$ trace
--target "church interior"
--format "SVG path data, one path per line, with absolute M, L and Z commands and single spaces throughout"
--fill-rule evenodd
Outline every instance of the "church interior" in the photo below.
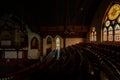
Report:
M 13 1 L 15 2 L 9 1 L 0 1 L 0 80 L 120 80 L 120 22 L 120 0 L 49 0 L 31 1 L 26 2 L 24 1 Z

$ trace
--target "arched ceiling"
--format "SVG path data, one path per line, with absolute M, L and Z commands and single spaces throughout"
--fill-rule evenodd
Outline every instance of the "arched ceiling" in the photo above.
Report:
M 11 14 L 16 15 L 21 19 L 27 24 L 30 26 L 34 26 L 34 28 L 36 28 L 42 26 L 48 26 L 65 25 L 85 25 L 90 26 L 91 22 L 98 7 L 102 0 L 41 0 L 34 2 L 36 1 L 17 1 L 11 2 L 11 0 L 7 1 L 0 1 L 0 16 L 1 16 L 5 14 Z

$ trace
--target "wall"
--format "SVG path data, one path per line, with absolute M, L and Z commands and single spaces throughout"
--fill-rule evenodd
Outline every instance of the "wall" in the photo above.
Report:
M 41 52 L 41 46 L 40 42 L 41 44 L 41 39 L 39 35 L 39 34 L 33 32 L 26 26 L 28 34 L 28 59 L 37 59 L 41 56 L 40 55 L 39 49 Z M 33 37 L 36 37 L 38 40 L 38 49 L 31 49 L 31 41 Z
M 76 44 L 82 42 L 86 41 L 85 40 L 84 38 L 66 38 L 65 41 L 65 47 L 66 47 Z M 56 47 L 56 40 L 55 42 L 57 36 L 58 37 L 60 37 L 61 41 L 61 48 L 63 48 L 64 46 L 64 42 L 63 38 L 57 35 L 56 36 L 56 37 L 52 37 L 52 49 L 53 51 Z M 47 43 L 47 38 L 44 38 L 43 41 L 43 56 L 47 55 L 46 54 L 46 49 L 50 47 L 51 46 L 47 45 L 46 41 Z
M 86 41 L 85 40 L 84 38 L 67 38 L 65 39 L 66 43 L 65 47 L 66 45 L 66 47 L 69 46 L 82 42 Z
M 54 37 L 53 37 L 49 35 L 44 38 L 43 39 L 43 46 L 42 44 L 43 48 L 43 56 L 47 55 L 46 54 L 46 49 L 52 47 L 52 50 L 55 50 L 56 48 L 56 38 L 59 37 L 61 41 L 61 45 L 60 43 L 62 49 L 64 45 L 63 42 L 63 38 L 58 35 L 57 35 Z M 52 40 L 52 45 L 53 46 L 47 45 L 47 40 L 48 36 L 50 36 Z
M 47 37 L 41 38 L 40 35 L 41 34 L 38 34 L 34 32 L 33 32 L 28 28 L 27 27 L 28 37 L 28 41 L 29 39 L 28 44 L 28 59 L 38 59 L 40 56 L 40 52 L 39 54 L 38 49 L 31 49 L 31 41 L 33 37 L 36 37 L 39 41 L 38 45 L 39 43 L 39 50 L 41 50 L 41 45 L 43 47 L 42 53 L 43 51 L 43 56 L 47 55 L 46 54 L 47 47 L 48 48 L 50 48 L 51 46 L 52 50 L 55 50 L 56 48 L 56 38 L 59 37 L 61 42 L 60 46 L 62 47 L 60 48 L 64 48 L 64 40 L 65 42 L 65 47 L 73 45 L 81 42 L 85 42 L 85 38 L 76 38 L 78 37 L 72 38 L 65 38 L 65 41 L 64 38 L 63 38 L 59 35 L 55 35 L 54 37 L 50 35 L 45 36 Z M 47 38 L 50 37 L 51 37 L 52 41 L 52 45 L 47 44 Z M 41 39 L 42 41 L 44 43 L 41 44 Z

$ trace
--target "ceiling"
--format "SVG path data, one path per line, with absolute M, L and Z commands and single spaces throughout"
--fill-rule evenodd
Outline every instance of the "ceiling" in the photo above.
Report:
M 31 1 L 29 0 L 28 2 L 20 1 L 17 0 L 13 2 L 10 0 L 9 1 L 5 2 L 7 1 L 1 2 L 0 0 L 0 16 L 3 16 L 5 14 L 12 14 L 17 16 L 27 24 L 30 26 L 48 26 L 65 25 L 85 25 L 89 26 L 90 25 L 97 8 L 102 0 L 41 0 L 34 2 L 36 1 Z

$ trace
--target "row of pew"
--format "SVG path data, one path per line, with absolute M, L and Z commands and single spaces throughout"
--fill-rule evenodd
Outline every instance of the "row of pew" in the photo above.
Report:
M 114 46 L 116 45 L 104 44 L 89 44 L 89 48 L 92 52 L 93 51 L 94 54 L 97 55 L 98 58 L 102 59 L 101 66 L 103 69 L 106 69 L 102 71 L 104 71 L 107 75 L 108 74 L 110 78 L 114 79 L 112 80 L 116 79 L 114 80 L 118 79 L 119 80 L 120 78 L 120 55 L 119 48 L 120 46 L 118 45 Z
M 84 43 L 81 43 L 73 45 L 63 48 L 61 48 L 60 51 L 56 50 L 51 51 L 42 61 L 38 61 L 34 64 L 31 65 L 15 71 L 10 73 L 5 74 L 4 76 L 0 76 L 0 79 L 3 80 L 49 80 L 47 79 L 52 80 L 119 80 L 120 78 L 120 61 L 119 56 L 120 56 L 119 52 L 119 48 L 120 47 L 116 46 L 117 47 L 112 49 L 113 45 L 102 44 Z M 105 75 L 101 74 L 104 73 Z M 58 57 L 59 54 L 59 59 Z

